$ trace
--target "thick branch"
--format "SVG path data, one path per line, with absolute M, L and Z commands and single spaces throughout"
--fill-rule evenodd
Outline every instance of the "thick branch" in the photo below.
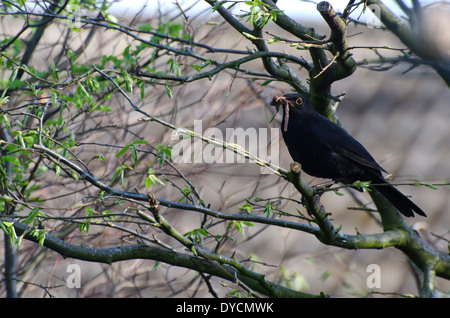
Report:
M 401 250 L 410 257 L 410 259 L 422 269 L 429 264 L 430 260 L 435 264 L 436 275 L 446 278 L 450 278 L 450 256 L 437 252 L 429 246 L 410 228 L 399 223 L 398 227 L 390 229 L 385 228 L 385 233 L 369 235 L 346 235 L 337 232 L 327 218 L 327 215 L 320 204 L 316 199 L 312 191 L 299 179 L 299 175 L 295 173 L 296 169 L 294 168 L 294 173 L 289 177 L 303 195 L 305 200 L 308 211 L 312 211 L 313 215 L 317 215 L 317 219 L 320 229 L 307 225 L 290 221 L 275 219 L 249 214 L 235 214 L 216 211 L 203 206 L 193 205 L 159 199 L 158 202 L 163 206 L 167 207 L 198 212 L 215 217 L 228 220 L 236 220 L 256 222 L 264 224 L 269 224 L 304 231 L 315 235 L 326 244 L 351 249 L 371 248 L 370 249 L 384 248 L 389 246 L 393 246 Z M 98 180 L 87 172 L 78 167 L 65 158 L 46 149 L 43 153 L 47 155 L 51 155 L 61 163 L 75 170 L 80 176 L 101 189 L 112 195 L 119 196 L 140 201 L 148 201 L 148 196 L 139 193 L 135 193 L 116 190 L 106 185 Z M 389 206 L 380 203 L 378 207 Z M 36 148 L 45 149 L 40 146 L 36 146 Z M 106 257 L 102 262 L 108 262 Z M 298 181 L 294 180 L 296 175 Z M 381 208 L 380 212 L 385 213 Z M 379 198 L 381 201 L 384 197 Z
M 47 234 L 43 245 L 60 254 L 65 258 L 73 258 L 86 261 L 101 263 L 111 264 L 115 262 L 134 259 L 146 259 L 164 262 L 171 265 L 178 266 L 209 274 L 234 282 L 241 282 L 252 289 L 256 291 L 272 297 L 319 297 L 314 295 L 292 290 L 277 284 L 265 280 L 263 276 L 247 269 L 243 271 L 239 270 L 232 266 L 207 259 L 181 253 L 171 250 L 143 244 L 110 248 L 93 248 L 77 245 L 70 244 L 51 235 Z M 31 234 L 32 229 L 19 222 L 14 222 L 14 228 L 18 236 L 24 235 L 25 239 L 38 243 L 38 239 Z M 13 221 L 13 218 L 7 221 Z
M 402 251 L 424 272 L 428 271 L 430 264 L 434 264 L 436 273 L 436 275 L 445 278 L 450 279 L 450 255 L 440 253 L 424 242 L 417 233 L 405 223 L 403 218 L 401 215 L 389 201 L 376 190 L 372 190 L 371 195 L 380 213 L 384 230 L 389 231 L 402 232 L 405 238 L 397 243 L 395 247 Z
M 332 6 L 327 1 L 322 1 L 317 6 L 317 8 L 320 13 L 329 26 L 331 31 L 330 39 L 333 44 L 332 49 L 332 53 L 335 55 L 339 54 L 336 60 L 340 68 L 338 69 L 334 69 L 333 73 L 332 80 L 335 81 L 348 76 L 354 72 L 356 68 L 356 64 L 349 51 L 349 47 L 347 43 L 346 32 L 346 24 L 344 20 L 337 15 Z
M 331 84 L 334 82 L 349 76 L 356 70 L 356 62 L 351 56 L 347 42 L 346 35 L 346 24 L 344 20 L 338 16 L 331 5 L 324 0 L 317 5 L 317 10 L 319 11 L 331 30 L 330 41 L 332 42 L 331 53 L 335 56 L 331 62 L 327 60 L 325 64 L 319 63 L 322 65 L 317 65 L 310 74 L 311 90 L 310 99 L 320 113 L 331 119 L 335 117 L 329 105 L 329 100 L 328 96 L 331 90 Z
M 286 175 L 287 179 L 292 183 L 301 194 L 305 202 L 305 205 L 309 214 L 313 215 L 315 219 L 321 230 L 320 234 L 316 235 L 323 243 L 328 244 L 335 240 L 337 232 L 332 223 L 328 219 L 328 215 L 325 210 L 323 206 L 320 204 L 318 196 L 314 193 L 313 189 L 302 180 L 300 175 L 301 171 L 301 166 L 298 162 L 291 163 L 291 168 L 290 172 Z
M 328 243 L 327 244 L 350 249 L 357 249 L 366 248 L 375 249 L 402 244 L 406 244 L 406 238 L 403 232 L 395 231 L 386 231 L 385 233 L 369 235 L 357 234 L 359 235 L 349 235 L 338 233 L 329 222 L 326 218 L 326 214 L 319 202 L 316 199 L 311 188 L 301 180 L 296 168 L 294 167 L 294 172 L 288 172 L 280 169 L 280 173 L 291 181 L 305 198 L 309 211 L 320 216 L 318 220 L 322 219 L 323 225 L 319 228 L 305 224 L 286 220 L 270 218 L 251 214 L 236 214 L 219 211 L 203 206 L 171 201 L 157 198 L 156 199 L 160 205 L 165 207 L 201 213 L 209 216 L 226 220 L 246 221 L 282 227 L 297 230 L 316 235 Z M 79 174 L 80 179 L 84 179 L 96 187 L 111 195 L 143 202 L 148 202 L 148 196 L 141 193 L 121 191 L 113 188 L 100 181 L 91 174 L 60 155 L 42 146 L 35 145 L 35 148 L 40 149 L 44 155 L 53 157 L 55 161 L 65 165 Z

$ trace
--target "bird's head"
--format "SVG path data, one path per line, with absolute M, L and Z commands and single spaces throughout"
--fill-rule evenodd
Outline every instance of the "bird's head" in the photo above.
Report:
M 274 96 L 271 102 L 271 105 L 276 107 L 276 111 L 278 112 L 280 106 L 284 107 L 283 108 L 283 118 L 284 128 L 283 126 L 284 131 L 287 131 L 290 110 L 295 110 L 293 111 L 300 110 L 310 104 L 309 103 L 306 97 L 301 94 L 297 93 L 288 93 L 282 96 Z

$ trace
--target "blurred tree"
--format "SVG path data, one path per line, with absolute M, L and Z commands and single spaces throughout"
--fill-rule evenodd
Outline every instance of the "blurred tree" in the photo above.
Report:
M 283 228 L 306 233 L 324 244 L 342 249 L 380 249 L 392 246 L 402 251 L 417 270 L 420 297 L 436 295 L 434 283 L 436 277 L 450 278 L 450 257 L 424 242 L 389 203 L 371 193 L 378 209 L 383 231 L 375 234 L 344 234 L 330 219 L 329 207 L 321 204 L 318 195 L 328 190 L 339 194 L 340 186 L 327 189 L 308 186 L 295 163 L 290 171 L 279 167 L 273 152 L 271 159 L 261 155 L 261 143 L 256 153 L 235 142 L 232 135 L 222 135 L 224 121 L 234 117 L 235 128 L 251 118 L 243 116 L 243 105 L 253 110 L 269 105 L 270 97 L 260 91 L 272 91 L 282 82 L 294 90 L 308 94 L 314 107 L 322 114 L 337 122 L 336 107 L 346 94 L 332 94 L 332 84 L 352 75 L 359 66 L 385 70 L 403 62 L 414 68 L 423 64 L 435 70 L 446 84 L 450 84 L 448 55 L 426 36 L 421 21 L 424 10 L 416 0 L 411 8 L 397 0 L 406 18 L 399 18 L 380 1 L 357 2 L 350 0 L 344 11 L 338 15 L 328 2 L 318 3 L 317 8 L 330 31 L 330 36 L 319 34 L 312 28 L 301 24 L 270 0 L 238 1 L 204 1 L 211 6 L 203 12 L 192 13 L 198 2 L 187 9 L 177 2 L 177 14 L 159 16 L 150 20 L 141 9 L 131 21 L 122 21 L 110 14 L 108 1 L 2 1 L 1 11 L 2 35 L 0 41 L 1 70 L 0 129 L 0 191 L 1 227 L 5 234 L 4 262 L 5 292 L 8 297 L 26 295 L 35 284 L 52 296 L 54 287 L 35 282 L 29 273 L 39 264 L 44 267 L 50 250 L 66 258 L 109 264 L 121 261 L 135 260 L 130 267 L 119 267 L 120 274 L 135 282 L 131 292 L 114 285 L 111 277 L 100 283 L 109 287 L 110 295 L 149 295 L 146 286 L 154 279 L 169 297 L 189 288 L 191 296 L 210 294 L 216 296 L 320 297 L 324 295 L 303 292 L 294 278 L 283 269 L 276 270 L 240 248 L 268 227 Z M 348 45 L 346 29 L 350 23 L 371 27 L 357 18 L 366 10 L 379 14 L 380 22 L 404 44 L 401 48 L 366 46 L 377 55 L 374 59 L 355 60 L 353 52 L 359 48 Z M 184 281 L 184 272 L 176 272 L 174 279 L 169 266 L 161 277 L 155 277 L 162 263 L 200 273 Z M 292 184 L 302 196 L 300 202 L 272 190 Z M 154 267 L 143 271 L 140 260 L 155 260 Z M 190 123 L 198 118 L 205 127 L 217 127 L 207 132 Z M 297 214 L 288 213 L 283 207 L 286 202 L 296 205 Z M 82 295 L 94 296 L 99 291 L 82 288 Z M 237 48 L 242 39 L 251 43 L 252 48 Z M 264 151 L 278 149 L 274 143 L 264 144 Z M 225 168 L 220 163 L 224 158 L 236 163 Z M 241 135 L 247 133 L 252 143 L 251 130 L 240 130 Z M 218 284 L 216 277 L 234 284 Z M 210 19 L 211 12 L 219 13 L 219 18 Z M 225 33 L 230 25 L 237 33 Z M 227 96 L 233 96 L 233 104 L 225 101 Z M 244 159 L 252 164 L 243 165 L 238 163 Z M 309 54 L 308 60 L 299 54 Z

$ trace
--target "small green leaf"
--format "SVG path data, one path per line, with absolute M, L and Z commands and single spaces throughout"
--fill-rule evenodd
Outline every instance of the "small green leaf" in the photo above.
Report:
M 251 213 L 253 208 L 253 207 L 250 203 L 246 203 L 239 207 L 239 210 L 246 211 L 247 213 Z
M 133 90 L 133 80 L 131 76 L 124 70 L 122 71 L 122 75 L 124 79 L 126 88 L 129 93 L 132 94 Z
M 9 155 L 2 155 L 1 158 L 3 160 L 5 160 L 16 165 L 20 166 L 21 164 L 19 158 L 15 156 Z
M 117 217 L 118 216 L 109 215 L 113 213 L 111 210 L 106 210 L 104 211 L 100 214 L 108 216 L 111 221 L 114 221 Z
M 35 234 L 35 236 L 38 240 L 40 242 L 38 243 L 40 248 L 42 248 L 46 237 L 46 231 L 44 230 L 38 230 L 34 231 L 38 233 Z
M 370 189 L 368 188 L 370 185 L 371 181 L 356 181 L 352 184 L 362 190 L 366 190 L 370 191 Z
M 233 226 L 237 231 L 241 233 L 242 237 L 245 238 L 245 232 L 244 228 L 248 226 L 253 226 L 253 223 L 246 221 L 231 221 L 230 226 Z
M 18 67 L 14 68 L 14 69 L 9 79 L 10 82 L 12 82 L 16 79 L 18 72 L 19 68 Z
M 274 211 L 272 204 L 270 201 L 267 201 L 266 205 L 265 206 L 264 213 L 267 214 L 268 217 L 271 217 L 273 215 Z
M 143 81 L 138 81 L 137 84 L 140 89 L 140 93 L 141 99 L 145 100 L 145 82 Z
M 114 182 L 117 177 L 120 177 L 120 185 L 123 185 L 124 171 L 129 168 L 127 165 L 121 165 L 118 167 L 116 167 L 116 170 L 111 180 L 111 185 Z
M 173 97 L 171 89 L 170 90 L 169 86 L 165 85 L 165 89 L 167 94 L 170 99 L 174 98 Z
M 78 83 L 77 87 L 78 87 L 80 93 L 86 98 L 92 97 L 91 96 L 91 95 L 85 88 L 81 83 Z
M 203 244 L 203 238 L 209 236 L 209 234 L 205 229 L 201 228 L 197 228 L 182 235 L 189 238 L 196 244 Z
M 432 184 L 428 184 L 423 182 L 416 182 L 418 183 L 414 183 L 413 186 L 425 186 L 430 188 L 434 190 L 435 190 L 439 189 L 434 185 Z
M 162 168 L 166 159 L 170 159 L 172 158 L 172 154 L 171 149 L 174 148 L 168 145 L 164 146 L 160 145 L 157 145 L 158 152 L 153 163 L 152 162 L 152 166 L 154 165 L 157 160 L 159 168 Z
M 274 113 L 274 114 L 271 119 L 270 118 L 269 124 L 272 123 L 272 122 L 275 118 L 278 112 Z
M 80 233 L 87 235 L 89 231 L 90 223 L 88 222 L 83 223 L 79 224 L 79 229 Z
M 26 220 L 23 221 L 24 224 L 28 225 L 32 222 L 33 222 L 36 216 L 40 211 L 39 208 L 34 208 L 29 214 Z
M 164 182 L 159 179 L 154 173 L 154 171 L 151 167 L 150 169 L 149 167 L 148 172 L 145 182 L 146 184 L 147 189 L 148 188 L 154 185 L 156 188 L 156 185 L 157 183 L 163 186 L 165 186 Z
M 191 187 L 186 185 L 185 189 L 184 189 L 180 191 L 184 194 L 176 201 L 178 202 L 182 202 L 180 201 L 185 200 L 185 203 L 188 204 L 189 202 L 189 196 L 192 192 L 192 188 Z
M 132 142 L 133 145 L 142 144 L 148 144 L 149 142 L 145 140 L 136 140 Z
M 90 109 L 90 111 L 94 111 L 109 112 L 111 111 L 111 107 L 100 104 L 100 105 L 94 107 Z
M 54 164 L 55 173 L 57 177 L 59 176 L 61 171 L 61 167 L 57 164 Z
M 19 243 L 17 235 L 14 228 L 14 222 L 8 222 L 4 221 L 0 223 L 0 227 L 9 235 L 11 244 L 14 245 L 18 243 Z M 18 249 L 18 246 L 17 247 Z
M 132 145 L 131 148 L 131 152 L 135 167 L 136 165 L 137 167 L 138 161 L 138 157 L 137 150 L 135 145 Z
M 123 147 L 115 157 L 117 158 L 118 157 L 122 156 L 131 146 L 132 145 L 127 145 Z
M 178 76 L 182 76 L 181 67 L 180 69 L 179 63 L 172 58 L 171 58 L 167 61 L 167 65 L 169 65 L 169 73 L 172 73 Z
M 98 155 L 94 156 L 95 159 L 99 159 L 105 162 L 107 162 L 106 158 L 102 155 Z
M 11 128 L 9 120 L 6 114 L 7 113 L 4 113 L 0 115 L 0 123 L 2 123 L 3 122 L 8 129 L 9 130 L 11 130 Z
M 54 107 L 58 107 L 58 92 L 54 89 L 52 87 L 51 92 L 51 98 L 52 104 Z

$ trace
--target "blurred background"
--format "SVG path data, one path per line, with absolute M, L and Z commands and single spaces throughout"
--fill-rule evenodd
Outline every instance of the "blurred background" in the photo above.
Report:
M 434 70 L 425 65 L 383 63 L 381 59 L 398 56 L 398 51 L 384 48 L 404 48 L 390 32 L 350 23 L 347 33 L 353 56 L 359 65 L 353 75 L 334 84 L 331 92 L 336 95 L 346 93 L 336 112 L 346 130 L 366 147 L 374 157 L 393 177 L 393 183 L 404 184 L 398 187 L 428 214 L 428 218 L 417 217 L 404 220 L 420 232 L 423 238 L 441 252 L 448 253 L 450 211 L 450 89 Z M 321 292 L 339 297 L 388 297 L 394 294 L 418 294 L 418 288 L 413 268 L 402 252 L 393 248 L 381 250 L 347 250 L 321 244 L 313 235 L 293 230 L 257 224 L 245 227 L 245 236 L 229 228 L 228 223 L 213 220 L 209 231 L 214 234 L 228 233 L 234 238 L 221 245 L 220 253 L 232 256 L 270 280 L 298 290 L 316 294 Z M 67 259 L 49 250 L 23 241 L 19 254 L 20 282 L 20 289 L 22 297 L 45 297 L 50 294 L 56 297 L 211 297 L 207 287 L 195 272 L 146 260 L 127 261 L 106 265 Z M 211 78 L 170 86 L 173 98 L 169 98 L 163 85 L 148 85 L 143 101 L 139 95 L 139 89 L 135 89 L 132 98 L 141 109 L 176 126 L 193 129 L 194 120 L 202 120 L 203 130 L 213 127 L 218 128 L 225 134 L 227 128 L 279 128 L 280 114 L 271 122 L 275 110 L 268 105 L 273 96 L 288 92 L 292 89 L 285 83 L 273 82 L 262 87 L 263 80 L 231 70 L 225 70 Z M 259 166 L 247 161 L 243 163 L 178 163 L 174 164 L 195 187 L 202 199 L 214 209 L 238 214 L 239 207 L 256 197 L 272 200 L 277 209 L 295 215 L 306 212 L 304 208 L 289 199 L 301 200 L 300 196 L 293 186 L 274 174 L 262 174 Z M 137 139 L 147 140 L 151 145 L 175 145 L 171 130 L 156 123 L 138 121 L 144 116 L 134 111 L 122 95 L 116 94 L 105 104 L 113 111 L 92 116 L 85 114 L 71 122 L 71 127 L 76 128 L 76 155 L 86 163 L 100 153 L 107 158 L 107 162 L 91 161 L 88 167 L 95 176 L 109 178 L 124 158 L 115 156 L 119 150 L 110 145 L 122 147 Z M 210 7 L 201 2 L 182 2 L 169 6 L 167 1 L 151 2 L 119 1 L 109 9 L 119 23 L 136 28 L 144 23 L 155 27 L 180 20 L 196 41 L 217 48 L 240 50 L 253 50 L 252 44 L 228 25 L 216 14 L 210 14 Z M 321 202 L 331 214 L 333 224 L 347 234 L 382 232 L 382 228 L 370 213 L 351 208 L 370 201 L 369 195 L 343 189 L 341 197 L 330 191 L 323 195 Z M 73 216 L 75 210 L 68 209 L 96 192 L 83 184 L 68 180 L 57 184 L 50 173 L 40 179 L 48 185 L 39 190 L 39 196 L 55 208 L 51 213 L 63 216 Z M 84 48 L 78 61 L 84 63 L 96 63 L 104 56 L 122 56 L 126 46 L 135 47 L 139 42 L 116 31 L 100 28 Z M 91 226 L 87 236 L 80 233 L 77 227 L 58 228 L 55 223 L 53 233 L 74 244 L 107 247 L 139 241 L 116 229 Z M 450 8 L 446 3 L 430 3 L 423 12 L 431 38 L 450 54 L 450 37 L 448 33 Z M 30 63 L 37 69 L 49 69 L 49 63 L 60 50 L 67 27 L 61 21 L 46 29 L 43 40 Z M 329 29 L 315 9 L 315 3 L 295 1 L 295 10 L 290 1 L 279 0 L 278 6 L 304 26 L 314 27 L 318 34 L 329 35 Z M 203 217 L 200 213 L 164 208 L 160 211 L 183 234 L 202 224 Z M 177 180 L 152 190 L 157 197 L 177 201 L 185 182 Z M 82 272 L 81 288 L 69 289 L 65 284 L 68 264 L 79 264 Z M 371 264 L 379 264 L 381 271 L 381 288 L 371 289 L 366 286 L 367 268 Z M 21 27 L 23 20 L 8 16 L 0 16 L 1 34 L 15 34 Z M 132 193 L 136 187 L 145 193 L 144 180 L 138 172 L 127 176 L 122 188 Z M 309 59 L 308 52 L 278 41 L 270 46 L 271 51 L 285 52 Z M 212 286 L 221 297 L 236 287 L 232 283 L 212 277 Z M 70 46 L 76 48 L 84 45 L 91 25 L 70 36 Z M 287 170 L 292 160 L 281 138 L 279 144 L 279 165 Z M 218 61 L 227 61 L 237 57 L 227 53 L 214 53 L 203 50 L 200 54 Z M 177 59 L 183 74 L 195 73 L 190 66 L 193 61 L 180 55 Z M 143 154 L 135 171 L 144 171 L 154 161 L 154 157 Z M 256 72 L 265 72 L 259 59 L 241 66 Z M 290 39 L 294 38 L 271 23 L 265 30 Z M 445 292 L 450 290 L 450 282 L 438 278 L 436 287 Z M 157 234 L 159 239 L 176 248 L 181 248 L 174 240 Z M 347 2 L 330 1 L 337 11 L 342 11 Z M 161 59 L 153 63 L 156 70 L 165 68 L 167 60 Z M 437 189 L 410 185 L 419 181 L 435 185 Z M 306 82 L 308 73 L 300 67 L 294 70 Z M 175 170 L 166 166 L 157 172 L 170 176 Z M 324 181 L 304 175 L 311 185 Z M 262 213 L 263 208 L 255 208 L 252 213 Z M 178 42 L 173 47 L 183 47 Z

